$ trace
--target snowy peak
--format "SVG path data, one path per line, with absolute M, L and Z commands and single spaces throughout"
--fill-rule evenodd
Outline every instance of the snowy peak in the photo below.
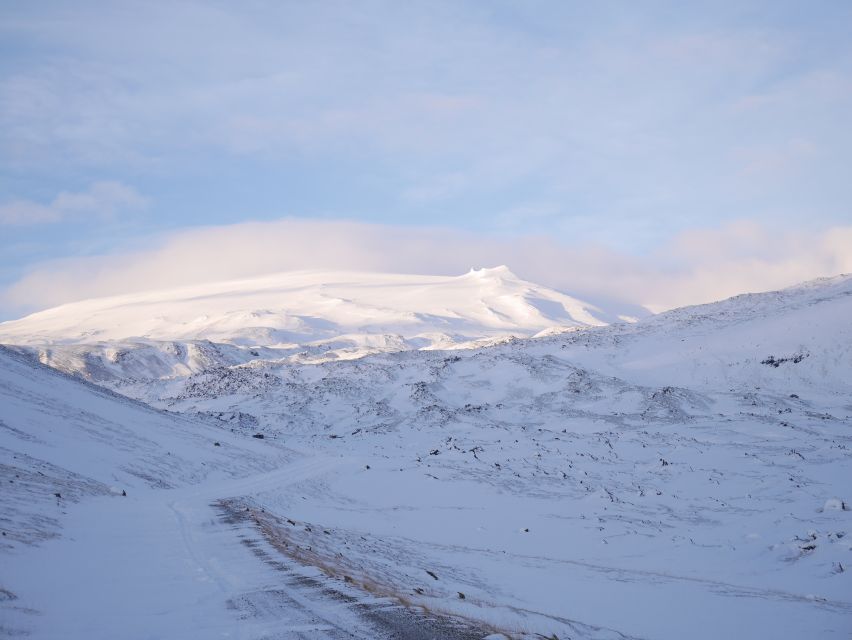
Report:
M 19 320 L 0 324 L 0 342 L 20 346 L 36 354 L 43 363 L 99 381 L 117 378 L 154 379 L 180 377 L 214 367 L 239 365 L 259 360 L 310 363 L 359 358 L 368 354 L 418 350 L 472 348 L 514 338 L 605 325 L 611 316 L 598 307 L 546 287 L 522 280 L 504 266 L 473 270 L 459 277 L 340 272 L 304 271 L 82 301 L 39 312 Z
M 469 272 L 460 277 L 473 279 L 499 281 L 503 280 L 520 281 L 520 278 L 515 275 L 506 265 L 501 265 L 493 268 L 471 268 Z
M 551 289 L 522 280 L 503 265 L 495 268 L 477 269 L 458 277 L 336 272 L 290 272 L 256 278 L 88 300 L 43 311 L 15 321 L 0 324 L 0 342 L 15 344 L 77 344 L 123 340 L 206 340 L 237 345 L 271 347 L 311 343 L 348 336 L 396 335 L 408 340 L 419 338 L 420 347 L 512 335 L 529 336 L 554 328 L 578 328 L 604 325 L 609 315 L 593 305 Z
M 301 343 L 353 333 L 374 334 L 397 334 L 407 337 L 430 333 L 444 333 L 474 339 L 505 333 L 528 335 L 555 326 L 598 326 L 606 323 L 594 315 L 598 309 L 561 293 L 520 280 L 505 267 L 478 270 L 459 277 L 410 276 L 311 272 L 281 274 L 267 277 L 73 303 L 0 325 L 0 340 L 12 343 L 52 342 L 79 343 L 95 340 L 152 339 L 208 339 L 232 343 L 268 346 L 284 343 Z

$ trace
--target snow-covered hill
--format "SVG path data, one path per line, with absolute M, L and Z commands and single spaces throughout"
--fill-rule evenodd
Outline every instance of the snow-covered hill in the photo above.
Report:
M 207 425 L 212 421 L 235 443 L 263 434 L 255 446 L 288 447 L 286 455 L 313 472 L 244 484 L 242 491 L 204 493 L 234 526 L 257 537 L 271 556 L 320 569 L 332 578 L 372 594 L 476 620 L 515 637 L 680 639 L 841 637 L 852 629 L 852 454 L 852 277 L 842 276 L 769 293 L 740 296 L 717 303 L 681 309 L 638 321 L 454 350 L 395 350 L 354 359 L 313 361 L 268 357 L 262 346 L 254 359 L 228 362 L 229 350 L 246 348 L 214 341 L 193 343 L 220 355 L 180 376 L 129 375 L 130 367 L 116 366 L 99 379 L 114 390 Z M 54 390 L 19 392 L 12 388 L 12 397 L 50 397 Z M 21 434 L 37 432 L 40 422 L 15 421 Z M 77 370 L 89 374 L 96 370 L 90 353 Z M 196 513 L 194 534 L 204 531 L 202 511 Z
M 334 469 L 346 469 L 346 462 L 313 455 L 200 420 L 164 413 L 59 373 L 0 346 L 0 638 L 32 637 L 43 640 L 198 639 L 238 637 L 248 640 L 278 638 L 349 640 L 391 640 L 418 628 L 427 637 L 473 640 L 487 633 L 454 620 L 423 616 L 364 594 L 348 584 L 331 582 L 318 570 L 281 557 L 250 524 L 237 521 L 222 507 L 213 507 L 210 502 L 254 495 L 271 487 L 281 491 Z
M 632 325 L 616 325 L 600 330 L 570 334 L 559 340 L 561 348 L 572 361 L 643 384 L 676 384 L 702 390 L 754 389 L 779 393 L 794 393 L 806 389 L 811 393 L 845 396 L 852 392 L 852 275 L 814 280 L 779 291 L 741 295 L 715 303 L 681 308 L 651 317 Z
M 143 384 L 126 381 L 121 390 L 171 410 L 212 416 L 238 430 L 260 429 L 271 436 L 306 442 L 319 451 L 357 452 L 371 469 L 304 488 L 309 501 L 265 493 L 261 503 L 271 512 L 292 514 L 333 535 L 285 534 L 313 549 L 312 563 L 328 563 L 401 591 L 411 584 L 427 591 L 418 600 L 431 607 L 447 607 L 457 590 L 467 597 L 452 610 L 557 637 L 737 638 L 817 636 L 847 628 L 852 611 L 849 583 L 852 473 L 852 278 L 846 276 L 674 311 L 642 321 L 462 351 L 379 354 L 353 361 L 300 364 L 257 361 L 247 365 L 211 368 L 188 377 Z M 418 567 L 431 562 L 442 581 L 423 585 L 417 579 Z M 367 526 L 362 519 L 364 511 L 376 515 Z

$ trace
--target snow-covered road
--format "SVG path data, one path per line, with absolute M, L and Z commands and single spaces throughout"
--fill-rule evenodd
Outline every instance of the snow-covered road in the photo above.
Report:
M 402 628 L 406 637 L 417 637 L 416 630 L 428 630 L 429 623 L 442 628 L 441 637 L 483 637 L 486 632 L 476 632 L 406 610 L 394 601 L 372 598 L 313 569 L 300 566 L 268 547 L 251 524 L 224 518 L 210 500 L 276 487 L 278 491 L 332 468 L 336 461 L 322 457 L 303 459 L 276 470 L 226 483 L 170 490 L 143 490 L 120 499 L 113 496 L 92 499 L 67 509 L 62 536 L 4 559 L 4 575 L 13 576 L 16 600 L 3 603 L 0 636 L 18 629 L 47 640 L 137 638 L 288 638 L 338 638 L 369 640 L 394 636 Z

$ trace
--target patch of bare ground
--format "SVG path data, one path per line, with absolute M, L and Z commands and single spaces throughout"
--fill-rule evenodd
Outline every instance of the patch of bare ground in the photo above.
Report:
M 345 603 L 358 612 L 361 618 L 377 630 L 377 637 L 404 640 L 477 640 L 502 632 L 484 623 L 431 608 L 392 588 L 347 567 L 343 556 L 332 558 L 318 552 L 313 546 L 304 544 L 293 537 L 291 530 L 295 523 L 279 517 L 239 499 L 227 499 L 214 502 L 223 522 L 234 526 L 248 525 L 258 532 L 266 544 L 262 544 L 260 540 L 242 539 L 244 543 L 258 559 L 287 575 L 292 586 L 318 593 L 325 598 Z M 288 560 L 304 567 L 313 567 L 321 571 L 324 576 L 294 574 Z M 269 546 L 281 555 L 277 557 L 268 551 Z M 352 586 L 363 593 L 361 598 L 353 592 Z

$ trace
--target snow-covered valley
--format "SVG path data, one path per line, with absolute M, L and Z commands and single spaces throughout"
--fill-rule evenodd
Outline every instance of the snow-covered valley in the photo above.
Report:
M 480 638 L 484 633 L 473 624 L 409 611 L 392 599 L 375 597 L 343 582 L 331 585 L 322 571 L 279 555 L 260 534 L 254 521 L 235 519 L 214 503 L 224 497 L 251 495 L 272 489 L 282 491 L 333 470 L 346 469 L 346 461 L 233 433 L 208 422 L 167 414 L 55 372 L 0 346 L 0 449 L 3 490 L 0 494 L 0 637 L 69 638 L 391 638 L 404 634 L 414 638 Z
M 488 270 L 441 283 L 433 298 L 406 283 L 398 299 L 382 277 L 381 304 L 365 295 L 357 303 L 410 318 L 392 321 L 372 310 L 345 328 L 351 308 L 330 319 L 315 308 L 281 318 L 267 298 L 239 305 L 214 294 L 217 311 L 202 308 L 211 295 L 180 295 L 179 307 L 150 320 L 154 300 L 92 301 L 0 325 L 0 339 L 17 350 L 0 352 L 3 553 L 1 632 L 30 631 L 34 637 L 357 637 L 481 637 L 490 633 L 545 638 L 779 638 L 844 637 L 852 631 L 852 322 L 852 277 L 844 276 L 609 325 L 616 316 L 518 280 L 509 272 Z M 295 315 L 312 318 L 310 335 L 282 334 Z M 108 387 L 98 388 L 38 364 L 37 360 Z M 263 307 L 270 317 L 249 326 L 245 315 Z M 317 347 L 322 340 L 345 341 L 341 348 Z M 375 620 L 393 610 L 396 622 Z M 502 314 L 474 316 L 482 307 Z M 356 300 L 341 290 L 335 299 Z

